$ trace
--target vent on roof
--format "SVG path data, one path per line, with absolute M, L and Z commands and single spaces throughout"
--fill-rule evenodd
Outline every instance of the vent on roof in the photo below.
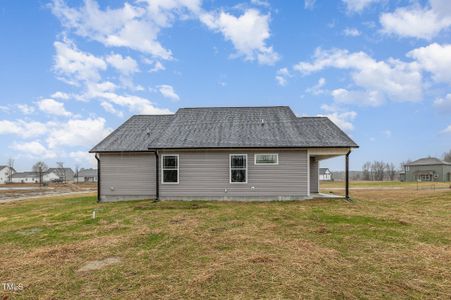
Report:
M 265 120 L 263 119 L 261 119 L 261 125 L 263 126 L 265 124 Z

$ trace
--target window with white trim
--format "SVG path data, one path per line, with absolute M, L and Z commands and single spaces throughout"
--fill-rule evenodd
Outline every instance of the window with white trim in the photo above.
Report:
M 247 154 L 230 154 L 230 183 L 247 183 Z
M 254 157 L 254 164 L 257 165 L 277 165 L 278 163 L 278 154 L 263 153 L 261 154 L 255 154 Z
M 179 183 L 179 156 L 177 155 L 162 155 L 162 183 L 169 184 L 175 184 Z

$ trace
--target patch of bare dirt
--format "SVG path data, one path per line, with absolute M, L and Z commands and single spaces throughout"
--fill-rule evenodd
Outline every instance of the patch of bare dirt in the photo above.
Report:
M 121 262 L 121 259 L 118 257 L 111 257 L 101 260 L 89 261 L 79 269 L 77 270 L 80 272 L 84 272 L 96 270 Z

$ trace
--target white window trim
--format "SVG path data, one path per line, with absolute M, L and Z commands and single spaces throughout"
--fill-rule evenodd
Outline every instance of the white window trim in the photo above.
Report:
M 161 184 L 179 184 L 180 165 L 180 163 L 179 154 L 162 154 L 161 157 L 160 161 L 161 177 Z M 164 182 L 164 178 L 163 174 L 164 170 L 163 165 L 164 157 L 166 157 L 167 156 L 176 156 L 177 158 L 177 182 Z M 166 170 L 170 170 L 172 169 L 168 169 Z M 174 169 L 173 169 L 171 170 L 176 170 Z
M 232 153 L 234 154 L 229 154 L 229 184 L 247 184 L 248 182 L 248 155 L 246 154 Z M 246 166 L 245 171 L 246 181 L 244 182 L 232 182 L 231 179 L 232 175 L 231 158 L 233 156 L 245 156 L 246 158 Z M 236 167 L 235 169 L 237 169 Z
M 255 153 L 254 156 L 254 165 L 278 165 L 279 163 L 279 154 L 277 153 Z M 258 163 L 257 160 L 257 155 L 275 155 L 277 159 L 276 158 L 276 163 Z

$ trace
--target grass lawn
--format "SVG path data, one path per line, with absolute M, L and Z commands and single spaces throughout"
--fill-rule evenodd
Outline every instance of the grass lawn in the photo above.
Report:
M 57 198 L 0 204 L 0 283 L 9 282 L 23 285 L 23 290 L 14 293 L 2 291 L 0 296 L 10 295 L 15 299 L 90 299 L 112 298 L 116 299 L 243 298 L 391 298 L 451 299 L 451 192 L 444 190 L 356 190 L 352 192 L 354 203 L 347 203 L 341 200 L 318 200 L 297 202 L 243 203 L 211 202 L 165 202 L 153 203 L 145 201 L 97 204 L 94 197 L 70 198 Z M 96 270 L 79 271 L 87 262 L 109 259 L 115 263 Z M 91 218 L 93 209 L 98 209 L 96 219 Z
M 418 189 L 425 189 L 444 188 L 451 188 L 451 182 L 410 182 L 388 181 L 350 181 L 350 187 L 353 188 L 397 188 Z M 344 188 L 346 182 L 342 181 L 321 181 L 320 184 L 321 188 L 327 189 L 328 188 Z

